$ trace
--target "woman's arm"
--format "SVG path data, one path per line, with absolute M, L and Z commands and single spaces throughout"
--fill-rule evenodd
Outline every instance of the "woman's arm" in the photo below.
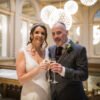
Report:
M 17 58 L 16 63 L 16 67 L 18 78 L 20 83 L 23 84 L 28 81 L 32 79 L 35 75 L 39 74 L 41 71 L 46 70 L 47 66 L 46 64 L 42 64 L 39 66 L 35 67 L 31 70 L 28 72 L 26 72 L 26 64 L 25 57 L 23 52 L 20 52 Z

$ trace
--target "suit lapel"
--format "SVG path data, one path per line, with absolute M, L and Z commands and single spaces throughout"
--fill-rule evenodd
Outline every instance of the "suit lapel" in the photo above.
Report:
M 68 55 L 67 49 L 66 51 L 63 52 L 63 53 L 57 62 L 60 63 L 63 59 L 64 57 Z

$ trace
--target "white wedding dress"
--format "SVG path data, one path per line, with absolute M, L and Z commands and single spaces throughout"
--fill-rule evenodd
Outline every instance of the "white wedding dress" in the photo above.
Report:
M 50 89 L 49 84 L 46 79 L 46 71 L 42 72 L 39 74 L 33 77 L 33 79 L 24 84 L 22 88 L 21 96 L 21 100 L 50 100 Z M 25 56 L 26 64 L 26 70 L 27 72 L 34 68 L 35 67 L 39 66 L 39 65 L 32 57 L 27 51 L 28 50 L 24 49 L 23 50 Z

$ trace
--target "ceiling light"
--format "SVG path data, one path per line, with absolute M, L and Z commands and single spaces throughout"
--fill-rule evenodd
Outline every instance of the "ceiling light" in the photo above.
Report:
M 90 6 L 94 5 L 97 1 L 98 0 L 80 0 L 82 4 L 86 6 Z
M 45 6 L 41 11 L 41 15 L 40 16 L 43 22 L 47 24 L 49 23 L 49 18 L 50 16 L 57 8 L 51 5 L 47 6 Z
M 67 12 L 71 14 L 71 15 L 75 14 L 78 10 L 78 6 L 77 2 L 76 2 L 72 0 L 68 1 L 67 1 L 64 6 L 64 10 L 67 14 Z

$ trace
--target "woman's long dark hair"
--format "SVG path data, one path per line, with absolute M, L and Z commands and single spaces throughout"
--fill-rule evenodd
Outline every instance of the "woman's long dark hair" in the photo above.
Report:
M 44 35 L 45 37 L 45 47 L 44 45 L 45 49 L 48 45 L 47 40 L 47 30 L 44 24 L 40 23 L 35 23 L 37 24 L 33 24 L 33 25 L 30 32 L 30 36 L 29 40 L 27 44 L 32 43 L 33 38 L 32 37 L 36 28 L 39 27 L 43 28 L 45 31 Z

